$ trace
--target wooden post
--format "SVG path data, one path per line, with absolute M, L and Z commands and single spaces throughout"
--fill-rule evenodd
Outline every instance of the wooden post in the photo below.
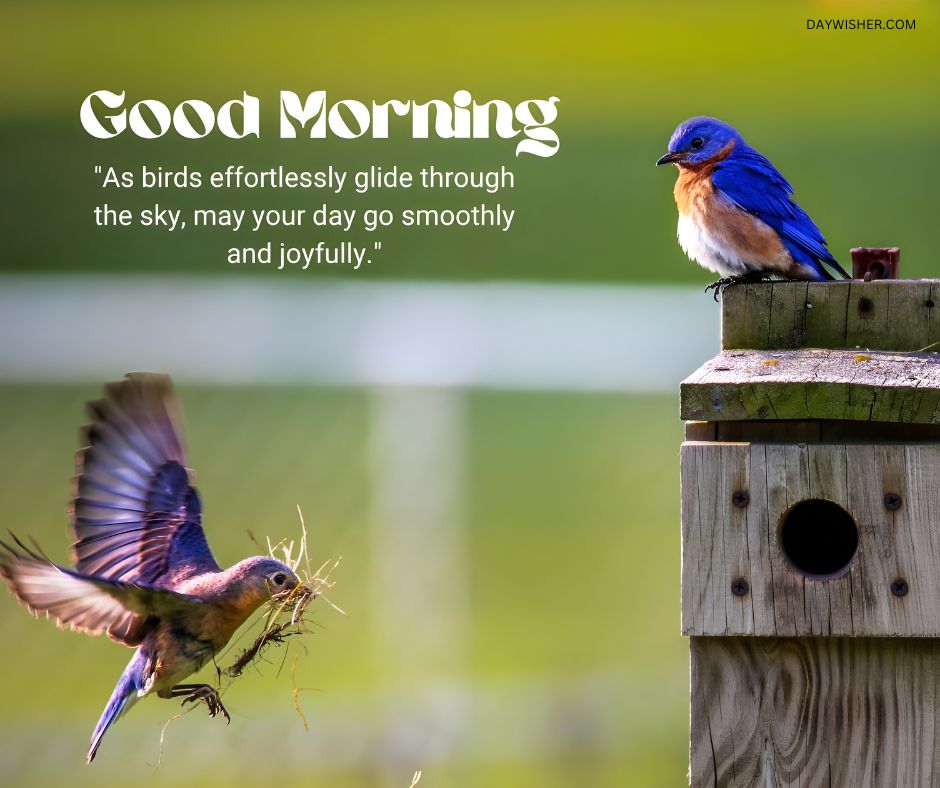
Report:
M 682 500 L 682 631 L 691 641 L 691 726 L 690 779 L 692 786 L 940 786 L 940 279 L 821 283 L 761 283 L 727 288 L 722 299 L 722 352 L 681 383 L 681 415 L 688 422 L 681 452 Z

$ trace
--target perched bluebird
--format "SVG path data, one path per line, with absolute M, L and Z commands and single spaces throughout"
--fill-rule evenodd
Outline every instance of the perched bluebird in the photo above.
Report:
M 793 188 L 767 158 L 746 143 L 738 131 L 722 121 L 708 117 L 694 117 L 680 124 L 671 137 L 667 153 L 657 161 L 657 165 L 674 163 L 680 173 L 673 191 L 679 214 L 677 235 L 681 247 L 691 259 L 722 277 L 711 288 L 744 281 L 757 281 L 776 275 L 788 279 L 813 280 L 833 280 L 827 265 L 847 279 L 847 274 L 829 251 L 824 237 L 805 211 L 792 198 Z
M 211 717 L 219 713 L 230 720 L 216 689 L 206 684 L 182 684 L 183 680 L 211 660 L 252 613 L 267 600 L 306 590 L 290 567 L 269 557 L 255 555 L 223 571 L 213 558 L 201 525 L 201 503 L 186 465 L 176 402 L 168 375 L 132 374 L 105 387 L 106 398 L 88 405 L 92 424 L 83 430 L 84 447 L 78 451 L 70 514 L 75 568 L 61 567 L 16 540 L 18 548 L 2 544 L 0 570 L 14 596 L 33 614 L 55 619 L 59 626 L 94 635 L 104 632 L 112 639 L 136 650 L 115 688 L 92 735 L 86 762 L 92 762 L 106 730 L 140 698 L 154 692 L 161 698 L 184 697 L 183 702 L 205 700 Z

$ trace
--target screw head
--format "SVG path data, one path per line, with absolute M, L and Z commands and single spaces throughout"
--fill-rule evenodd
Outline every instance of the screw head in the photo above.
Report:
M 897 597 L 904 597 L 909 591 L 909 583 L 903 578 L 898 578 L 893 580 L 890 586 L 891 593 Z
M 732 502 L 735 507 L 740 508 L 744 508 L 748 506 L 750 500 L 749 493 L 745 490 L 738 490 L 733 492 L 732 497 Z
M 738 578 L 732 581 L 731 588 L 732 594 L 738 597 L 742 597 L 749 593 L 749 583 L 743 578 Z
M 898 510 L 902 504 L 902 497 L 898 494 L 893 492 L 889 492 L 884 495 L 883 503 L 886 509 L 890 511 Z

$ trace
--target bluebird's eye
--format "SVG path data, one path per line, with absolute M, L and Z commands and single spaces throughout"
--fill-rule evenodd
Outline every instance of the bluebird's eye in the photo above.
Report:
M 286 580 L 286 575 L 283 573 L 277 573 L 272 577 L 273 583 L 277 586 L 281 586 L 285 584 Z
M 698 150 L 702 148 L 704 144 L 704 139 L 701 137 L 696 137 L 691 140 L 690 145 L 691 149 Z

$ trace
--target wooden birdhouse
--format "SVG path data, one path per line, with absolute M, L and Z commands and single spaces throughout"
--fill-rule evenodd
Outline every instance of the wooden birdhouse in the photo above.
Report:
M 681 452 L 682 518 L 682 631 L 691 641 L 691 730 L 690 779 L 692 786 L 927 786 L 940 784 L 940 280 L 887 280 L 820 283 L 763 283 L 730 287 L 722 297 L 721 353 L 681 383 L 681 416 L 688 422 Z

